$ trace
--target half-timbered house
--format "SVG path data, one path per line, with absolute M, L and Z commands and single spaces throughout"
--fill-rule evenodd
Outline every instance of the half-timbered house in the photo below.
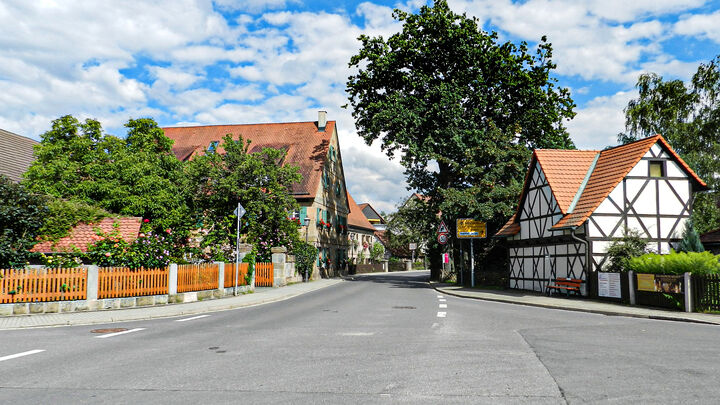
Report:
M 631 143 L 599 151 L 575 150 L 535 150 L 532 158 L 516 213 L 494 236 L 507 239 L 510 288 L 541 291 L 557 277 L 567 277 L 585 280 L 583 294 L 592 293 L 597 271 L 603 268 L 607 260 L 606 251 L 614 239 L 622 236 L 626 229 L 636 229 L 648 242 L 648 248 L 660 253 L 666 253 L 679 242 L 684 223 L 690 216 L 694 192 L 706 189 L 706 185 L 674 151 L 662 136 L 658 135 Z

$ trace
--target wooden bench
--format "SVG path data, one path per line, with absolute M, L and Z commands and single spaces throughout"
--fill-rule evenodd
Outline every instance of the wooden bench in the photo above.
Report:
M 553 284 L 546 287 L 546 292 L 549 297 L 553 291 L 564 291 L 567 297 L 571 292 L 581 296 L 580 286 L 584 281 L 580 279 L 557 277 Z

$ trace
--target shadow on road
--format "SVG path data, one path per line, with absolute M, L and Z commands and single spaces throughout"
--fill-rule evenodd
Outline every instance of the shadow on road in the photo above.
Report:
M 395 273 L 361 274 L 352 276 L 347 280 L 358 282 L 369 282 L 387 284 L 392 288 L 429 288 L 428 282 L 429 280 L 429 271 L 419 272 L 405 273 L 401 272 Z

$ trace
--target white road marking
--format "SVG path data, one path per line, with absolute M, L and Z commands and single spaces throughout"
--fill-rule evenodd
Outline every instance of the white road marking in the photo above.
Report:
M 130 330 L 113 333 L 110 333 L 102 335 L 96 336 L 96 338 L 107 338 L 124 334 L 140 331 L 145 330 L 145 328 L 136 328 L 134 329 L 130 329 Z
M 339 333 L 340 336 L 371 336 L 375 334 L 374 332 L 349 332 L 345 333 Z
M 447 300 L 443 298 L 439 299 L 439 302 L 446 302 Z
M 208 317 L 211 315 L 199 315 L 193 317 L 181 319 L 176 320 L 176 322 L 181 322 L 188 321 Z
M 439 308 L 447 308 L 447 304 L 439 304 Z
M 443 298 L 443 296 L 441 295 L 437 295 L 437 298 Z
M 4 361 L 12 359 L 30 355 L 40 353 L 46 351 L 43 349 L 35 349 L 37 350 L 32 350 L 15 354 L 2 357 L 0 357 L 0 361 Z
M 439 326 L 439 323 L 435 322 L 437 323 L 433 323 L 431 327 L 431 328 L 435 328 Z
M 443 318 L 446 317 L 446 312 L 438 312 L 437 315 L 437 317 Z

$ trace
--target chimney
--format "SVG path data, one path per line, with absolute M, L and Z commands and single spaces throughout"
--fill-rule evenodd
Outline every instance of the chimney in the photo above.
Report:
M 325 131 L 325 129 L 327 122 L 327 116 L 326 118 L 327 112 L 325 111 L 318 111 L 318 131 L 323 132 Z

